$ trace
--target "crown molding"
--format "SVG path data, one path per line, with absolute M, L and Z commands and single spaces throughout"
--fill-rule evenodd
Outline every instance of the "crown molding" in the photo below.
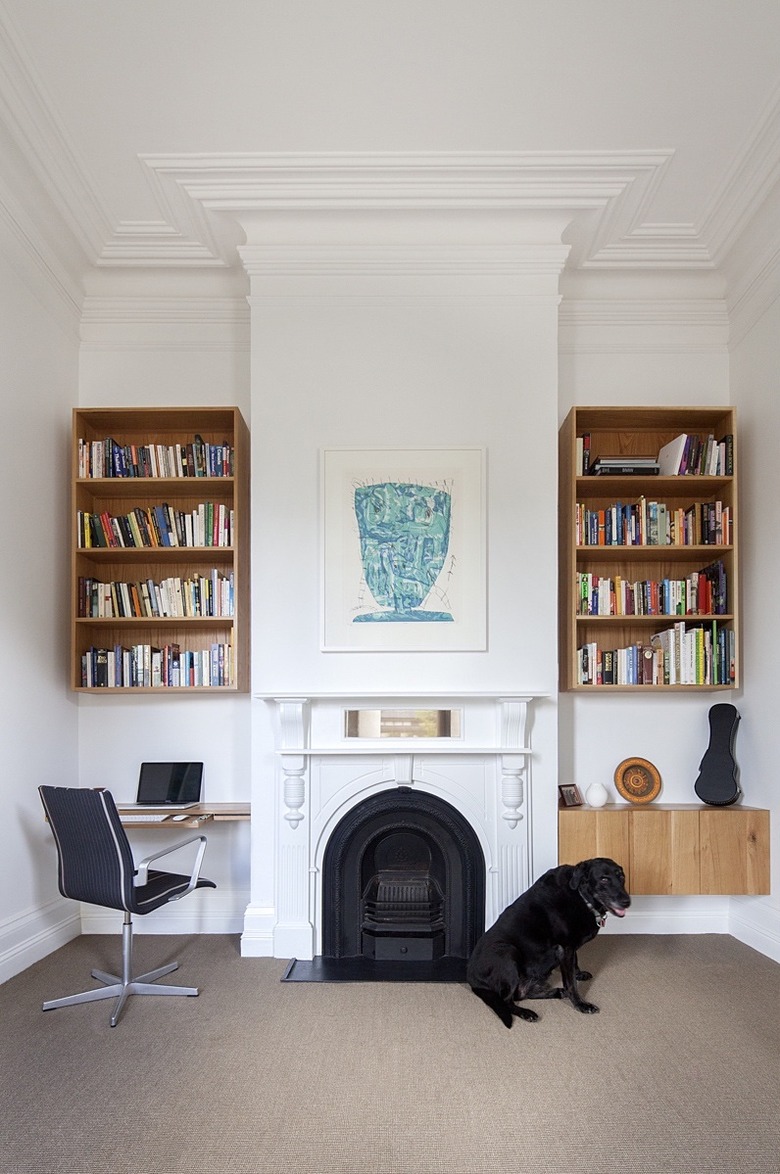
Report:
M 104 296 L 87 296 L 83 302 L 82 321 L 89 325 L 122 322 L 162 323 L 167 325 L 184 323 L 242 325 L 249 321 L 248 303 L 245 298 L 190 296 L 175 293 L 166 297 L 150 297 L 146 295 Z
M 559 276 L 569 251 L 568 247 L 559 243 L 491 245 L 475 244 L 397 244 L 383 245 L 346 243 L 319 245 L 279 244 L 249 244 L 239 247 L 239 254 L 249 277 L 346 277 L 363 278 L 418 276 L 516 277 L 537 276 Z
M 780 87 L 779 85 L 765 107 L 756 125 L 745 141 L 742 149 L 715 195 L 703 218 L 700 235 L 708 241 L 714 264 L 721 266 L 767 201 L 780 180 Z
M 231 214 L 242 224 L 249 243 L 305 239 L 313 220 L 327 239 L 340 233 L 359 237 L 361 229 L 374 239 L 400 241 L 463 240 L 471 233 L 472 240 L 504 245 L 520 239 L 559 239 L 579 213 L 589 213 L 590 236 L 580 227 L 573 237 L 577 251 L 589 258 L 610 237 L 630 230 L 631 225 L 641 219 L 673 152 L 351 153 L 144 156 L 144 162 L 157 178 L 158 188 L 177 187 L 206 209 Z
M 563 300 L 559 312 L 559 350 L 560 354 L 675 353 L 724 353 L 727 347 L 729 336 L 729 322 L 726 304 L 723 299 L 672 299 L 658 298 Z
M 106 268 L 236 268 L 241 221 L 303 212 L 369 214 L 452 212 L 558 213 L 568 223 L 569 269 L 655 270 L 719 268 L 745 232 L 780 175 L 780 88 L 773 94 L 707 208 L 696 223 L 655 223 L 651 218 L 653 200 L 673 158 L 674 150 L 525 152 L 138 154 L 158 214 L 146 221 L 118 218 L 89 174 L 24 46 L 8 10 L 0 5 L 0 118 L 89 265 Z
M 8 11 L 4 6 L 0 11 L 0 74 L 4 78 L 0 93 L 0 121 L 5 125 L 35 178 L 52 201 L 68 230 L 87 259 L 93 263 L 111 232 L 112 220 L 99 196 L 92 188 L 68 138 L 55 113 L 54 103 L 47 97 L 41 78 L 36 76 Z
M 250 342 L 250 309 L 246 297 L 188 296 L 177 292 L 166 296 L 129 295 L 115 296 L 90 295 L 85 298 L 81 320 L 81 340 L 83 349 L 93 351 L 110 349 L 195 351 L 248 350 Z
M 61 324 L 65 332 L 77 338 L 82 299 L 80 287 L 55 252 L 41 236 L 36 224 L 8 186 L 4 179 L 0 176 L 0 225 L 4 242 L 4 253 L 18 275 Z
M 559 317 L 561 325 L 588 327 L 611 326 L 649 326 L 695 328 L 713 328 L 724 331 L 728 330 L 728 315 L 725 301 L 701 299 L 659 299 L 624 300 L 603 299 L 587 301 L 562 301 Z
M 740 343 L 769 308 L 780 296 L 780 247 L 772 250 L 763 260 L 762 264 L 756 264 L 739 286 L 729 304 L 731 327 L 729 342 L 732 349 Z
M 780 103 L 772 103 L 700 224 L 656 224 L 645 219 L 675 153 L 671 150 L 586 152 L 412 153 L 375 153 L 154 154 L 140 156 L 161 213 L 160 222 L 120 224 L 101 249 L 97 264 L 161 264 L 228 265 L 234 262 L 239 239 L 223 217 L 218 223 L 209 213 L 222 212 L 236 219 L 251 237 L 280 231 L 280 217 L 345 214 L 398 219 L 397 232 L 404 232 L 403 215 L 493 213 L 493 230 L 505 241 L 514 239 L 518 214 L 550 214 L 571 246 L 569 267 L 587 269 L 715 269 L 765 198 L 780 161 Z

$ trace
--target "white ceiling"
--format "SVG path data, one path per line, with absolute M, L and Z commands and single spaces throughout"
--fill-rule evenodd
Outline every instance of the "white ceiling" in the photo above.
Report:
M 165 241 L 178 234 L 204 245 L 187 253 L 189 264 L 230 260 L 230 234 L 211 213 L 190 214 L 161 178 L 160 162 L 197 172 L 213 156 L 231 162 L 283 153 L 483 153 L 506 156 L 538 170 L 591 164 L 602 176 L 624 166 L 630 209 L 609 221 L 610 239 L 598 239 L 602 264 L 718 267 L 780 175 L 780 3 L 776 0 L 0 0 L 0 120 L 63 216 L 90 264 L 172 263 Z

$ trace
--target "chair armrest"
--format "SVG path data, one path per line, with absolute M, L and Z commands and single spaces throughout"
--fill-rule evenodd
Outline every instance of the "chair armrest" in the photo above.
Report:
M 208 838 L 201 834 L 188 837 L 177 843 L 150 855 L 136 865 L 136 870 L 134 876 L 134 886 L 138 887 L 147 884 L 149 867 L 152 862 L 177 851 L 186 845 L 199 841 L 200 843 L 193 866 L 188 887 L 172 899 L 179 899 L 193 890 L 197 884 Z

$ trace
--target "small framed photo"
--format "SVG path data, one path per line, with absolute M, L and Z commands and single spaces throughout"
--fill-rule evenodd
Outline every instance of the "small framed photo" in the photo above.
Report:
M 583 805 L 583 799 L 577 786 L 572 784 L 558 786 L 560 805 L 564 807 L 579 807 Z

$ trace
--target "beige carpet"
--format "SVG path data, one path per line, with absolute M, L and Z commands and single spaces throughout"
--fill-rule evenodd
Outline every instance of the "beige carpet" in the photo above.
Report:
M 236 937 L 137 937 L 138 969 L 180 958 L 181 968 L 171 981 L 201 985 L 198 999 L 133 998 L 115 1030 L 108 1027 L 109 1001 L 42 1013 L 41 1001 L 90 986 L 89 968 L 113 969 L 118 961 L 119 939 L 84 936 L 0 988 L 0 1169 L 3 1174 L 282 1174 L 522 1174 L 543 1171 L 596 1174 L 777 1173 L 780 1139 L 780 967 L 729 937 L 602 937 L 582 950 L 581 962 L 595 971 L 587 990 L 602 1014 L 584 1017 L 565 1002 L 535 1003 L 542 1021 L 506 1029 L 465 985 L 280 983 L 284 961 L 240 958 Z

